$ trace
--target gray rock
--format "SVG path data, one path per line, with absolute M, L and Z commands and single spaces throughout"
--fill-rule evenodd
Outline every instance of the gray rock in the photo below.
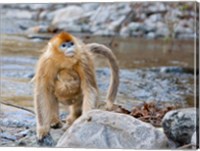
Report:
M 162 22 L 157 22 L 156 26 L 157 28 L 156 33 L 156 37 L 165 37 L 169 36 L 170 32 L 167 26 Z
M 163 5 L 165 4 L 160 2 L 156 2 L 152 4 L 151 2 L 151 5 L 147 8 L 146 12 L 150 14 L 157 13 L 161 13 L 166 11 L 167 9 L 165 5 Z
M 166 114 L 163 119 L 163 124 L 164 131 L 168 138 L 172 141 L 178 146 L 181 146 L 185 144 L 189 144 L 191 142 L 191 138 L 197 127 L 196 118 L 197 115 L 196 110 L 195 108 L 188 108 L 184 109 L 180 109 L 171 111 Z
M 153 14 L 149 16 L 148 20 L 151 20 L 149 21 L 156 23 L 154 22 L 162 21 L 162 17 L 161 14 Z
M 143 25 L 140 23 L 134 22 L 130 22 L 132 23 L 128 24 L 128 29 L 129 27 L 130 31 L 134 31 L 143 30 Z
M 85 148 L 126 148 L 133 149 L 131 148 L 138 149 L 160 149 L 166 147 L 167 140 L 163 132 L 155 128 L 151 125 L 143 122 L 132 117 L 128 115 L 98 110 L 93 110 L 83 115 L 78 119 L 75 122 L 63 135 L 57 143 L 56 147 Z
M 157 27 L 156 28 L 156 24 L 150 21 L 146 20 L 145 19 L 144 26 L 144 31 L 147 32 L 155 32 Z

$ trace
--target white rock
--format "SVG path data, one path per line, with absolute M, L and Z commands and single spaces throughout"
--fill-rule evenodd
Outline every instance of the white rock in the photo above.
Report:
M 166 147 L 167 140 L 163 132 L 155 128 L 151 125 L 143 122 L 132 117 L 128 115 L 98 110 L 93 110 L 83 115 L 78 119 L 75 122 L 63 135 L 58 142 L 56 146 L 57 147 L 83 148 L 112 148 L 141 149 L 160 149 Z
M 196 145 L 196 139 L 197 135 L 196 134 L 196 130 L 192 136 L 191 143 L 194 145 Z
M 76 18 L 81 17 L 84 13 L 83 7 L 82 9 L 80 6 L 71 5 L 69 6 L 68 6 L 65 8 L 60 9 L 54 12 L 54 17 L 52 22 L 53 26 L 55 24 L 61 23 L 59 22 L 69 22 Z

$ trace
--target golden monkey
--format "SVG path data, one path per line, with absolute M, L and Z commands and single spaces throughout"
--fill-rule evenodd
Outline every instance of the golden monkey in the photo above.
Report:
M 41 56 L 38 62 L 34 79 L 35 83 L 34 96 L 34 103 L 37 121 L 37 137 L 39 142 L 43 143 L 44 139 L 49 135 L 50 127 L 59 127 L 61 124 L 59 118 L 58 102 L 69 105 L 70 109 L 70 113 L 66 120 L 67 124 L 72 124 L 81 114 L 86 112 L 96 107 L 96 102 L 98 99 L 98 90 L 96 81 L 94 64 L 93 59 L 93 54 L 100 54 L 106 57 L 108 60 L 112 71 L 111 76 L 110 84 L 107 97 L 107 108 L 112 110 L 113 103 L 116 97 L 117 92 L 119 83 L 119 71 L 116 59 L 114 55 L 110 49 L 103 45 L 94 43 L 90 44 L 84 44 L 78 39 L 66 32 L 62 32 L 50 40 L 44 52 Z

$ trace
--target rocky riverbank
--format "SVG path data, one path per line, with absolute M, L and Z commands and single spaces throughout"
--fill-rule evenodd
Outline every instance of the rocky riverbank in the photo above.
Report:
M 150 39 L 163 38 L 172 39 L 170 38 L 185 39 L 191 39 L 195 38 L 195 20 L 196 16 L 195 7 L 196 2 L 133 2 L 131 3 L 99 3 L 55 4 L 12 4 L 2 5 L 2 15 L 3 26 L 1 30 L 4 32 L 14 32 L 14 31 L 31 33 L 34 32 L 45 33 L 61 31 L 68 31 L 74 33 L 87 33 L 95 35 L 108 36 L 114 36 L 114 35 L 126 37 L 130 36 L 133 37 L 140 37 Z M 12 18 L 16 21 L 13 23 Z M 13 24 L 11 29 L 10 23 Z

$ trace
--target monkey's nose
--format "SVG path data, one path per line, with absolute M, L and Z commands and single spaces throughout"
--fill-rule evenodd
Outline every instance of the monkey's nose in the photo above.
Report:
M 67 45 L 69 47 L 73 46 L 75 44 L 72 42 L 68 42 Z

